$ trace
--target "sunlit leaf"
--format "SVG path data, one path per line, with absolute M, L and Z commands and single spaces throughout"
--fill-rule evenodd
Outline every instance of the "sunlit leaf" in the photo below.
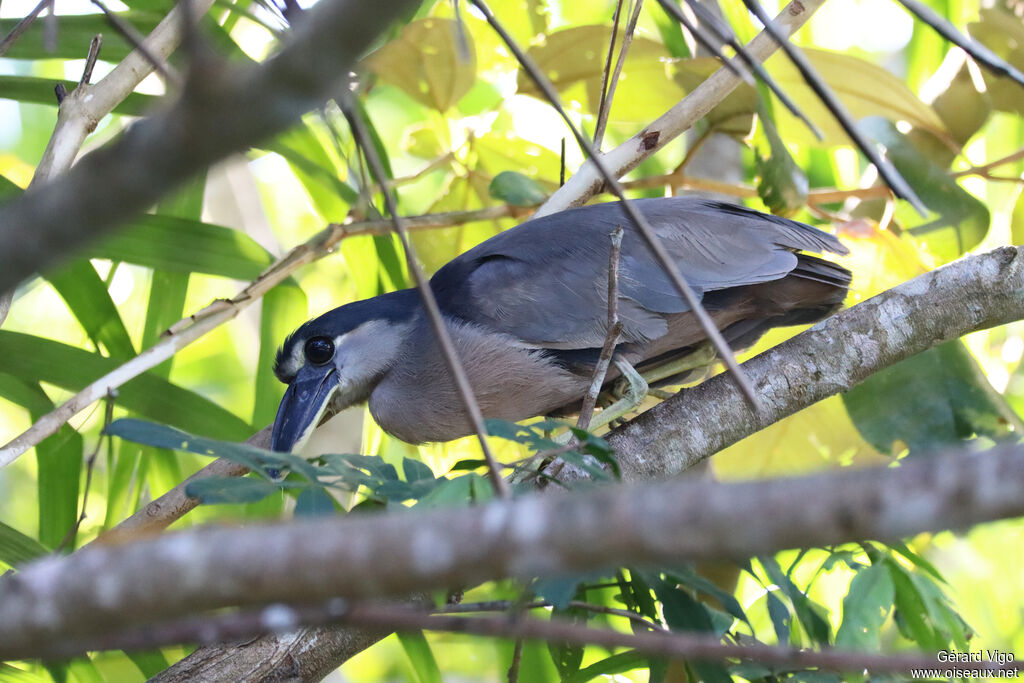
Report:
M 907 86 L 903 81 L 884 68 L 860 58 L 844 54 L 817 49 L 803 48 L 804 53 L 821 76 L 834 91 L 856 121 L 871 116 L 879 116 L 892 121 L 904 121 L 941 137 L 947 134 L 942 121 L 931 107 L 923 103 Z M 827 108 L 806 84 L 796 68 L 780 53 L 768 60 L 765 67 L 807 116 L 820 128 L 828 145 L 849 144 L 849 140 Z M 777 117 L 790 121 L 782 130 L 788 142 L 815 142 L 810 132 L 788 112 L 780 108 Z
M 1024 69 L 1024 28 L 1019 17 L 1003 8 L 997 6 L 979 10 L 981 21 L 968 23 L 968 31 L 970 35 L 1018 69 Z M 1024 115 L 1024 87 L 1005 76 L 999 76 L 982 68 L 987 93 L 991 100 L 992 106 L 996 110 Z
M 397 86 L 414 99 L 441 112 L 445 112 L 470 90 L 475 80 L 476 72 L 475 50 L 471 35 L 465 32 L 467 52 L 461 53 L 459 28 L 455 21 L 436 18 L 428 18 L 410 23 L 402 29 L 399 36 L 373 53 L 364 62 L 377 76 Z
M 957 184 L 947 171 L 932 162 L 889 122 L 876 118 L 870 118 L 861 124 L 868 134 L 886 147 L 889 159 L 912 187 L 926 206 L 938 215 L 922 219 L 909 208 L 898 214 L 908 226 L 912 234 L 925 242 L 932 254 L 944 261 L 952 260 L 978 245 L 989 230 L 990 212 L 984 204 Z
M 587 111 L 596 113 L 600 103 L 602 78 L 608 46 L 612 31 L 610 26 L 588 25 L 571 27 L 548 34 L 544 42 L 530 47 L 528 54 L 560 93 L 575 94 L 572 86 L 582 85 L 582 94 Z M 684 92 L 670 77 L 668 62 L 671 56 L 663 45 L 641 35 L 635 35 L 629 50 L 611 108 L 611 120 L 626 121 L 646 121 L 660 114 L 680 99 Z M 518 93 L 542 97 L 528 74 L 521 69 L 516 80 Z
M 419 683 L 443 683 L 443 677 L 429 644 L 422 631 L 414 631 L 410 632 L 398 632 L 399 641 L 414 670 Z

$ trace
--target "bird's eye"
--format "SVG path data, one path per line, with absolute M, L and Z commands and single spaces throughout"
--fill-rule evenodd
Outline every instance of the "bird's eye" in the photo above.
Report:
M 316 365 L 323 365 L 329 362 L 333 358 L 335 351 L 335 346 L 331 339 L 324 337 L 315 337 L 308 340 L 305 345 L 305 355 L 308 361 Z

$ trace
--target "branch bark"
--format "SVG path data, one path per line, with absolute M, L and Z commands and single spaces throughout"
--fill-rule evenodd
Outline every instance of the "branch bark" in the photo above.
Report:
M 627 557 L 631 565 L 657 567 L 698 560 L 739 560 L 784 549 L 871 539 L 894 540 L 925 531 L 960 527 L 1024 514 L 1024 452 L 1020 446 L 1003 444 L 983 453 L 960 452 L 903 462 L 901 466 L 842 471 L 799 478 L 717 485 L 685 479 L 659 484 L 628 484 L 563 495 L 537 495 L 476 507 L 473 515 L 462 509 L 324 518 L 239 528 L 202 528 L 116 546 L 93 545 L 65 558 L 48 558 L 31 564 L 0 582 L 0 660 L 45 656 L 53 644 L 70 639 L 77 641 L 155 621 L 227 607 L 397 596 L 509 577 L 522 579 L 616 567 Z

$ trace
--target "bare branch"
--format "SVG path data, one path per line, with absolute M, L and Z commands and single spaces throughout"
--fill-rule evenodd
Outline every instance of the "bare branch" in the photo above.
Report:
M 830 317 L 806 331 L 744 363 L 744 367 L 758 391 L 764 410 L 754 416 L 726 377 L 714 377 L 654 407 L 608 437 L 617 454 L 625 479 L 660 479 L 683 470 L 751 434 L 822 399 L 850 389 L 878 371 L 908 357 L 968 333 L 1024 319 L 1024 250 L 1007 246 L 982 255 L 967 257 L 921 276 Z
M 350 68 L 387 26 L 410 6 L 413 0 L 400 0 L 377 6 L 355 0 L 330 0 L 316 4 L 290 34 L 276 56 L 258 65 L 237 67 L 224 65 L 204 70 L 204 78 L 191 80 L 173 105 L 135 124 L 113 143 L 91 153 L 44 190 L 35 187 L 0 208 L 0 291 L 6 291 L 37 270 L 57 261 L 59 257 L 129 219 L 204 167 L 230 153 L 239 151 L 291 125 L 305 112 L 315 108 L 347 79 Z M 180 17 L 175 16 L 174 32 L 180 31 Z M 239 110 L 240 101 L 252 105 Z
M 69 557 L 39 560 L 0 581 L 0 659 L 23 659 L 43 655 L 56 644 L 230 606 L 313 603 L 331 600 L 395 596 L 507 577 L 524 578 L 616 567 L 626 558 L 637 566 L 663 566 L 694 560 L 742 559 L 787 548 L 825 545 L 866 539 L 893 540 L 924 531 L 955 528 L 1024 514 L 1024 457 L 1020 446 L 1004 444 L 982 453 L 957 452 L 903 461 L 900 466 L 841 471 L 798 478 L 724 484 L 681 478 L 667 483 L 605 487 L 571 495 L 533 496 L 479 506 L 470 515 L 463 509 L 321 518 L 239 528 L 201 528 L 115 546 L 92 545 Z
M 100 0 L 91 0 L 104 14 L 107 20 L 126 40 L 136 50 L 149 62 L 150 66 L 163 76 L 166 81 L 178 87 L 182 84 L 181 78 L 165 60 L 153 53 L 147 45 L 145 40 L 131 25 L 124 21 L 113 12 Z
M 32 24 L 43 10 L 48 7 L 51 0 L 40 0 L 40 2 L 31 10 L 29 14 L 19 21 L 8 34 L 0 42 L 0 56 L 2 56 Z

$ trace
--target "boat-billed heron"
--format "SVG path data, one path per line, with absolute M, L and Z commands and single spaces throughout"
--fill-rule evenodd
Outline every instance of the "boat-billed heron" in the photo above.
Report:
M 574 209 L 535 219 L 496 235 L 445 264 L 429 281 L 484 417 L 516 421 L 578 406 L 587 389 L 606 334 L 610 233 L 620 225 L 624 230 L 620 251 L 617 312 L 623 326 L 615 355 L 641 372 L 693 352 L 706 341 L 706 334 L 617 201 Z M 347 406 L 366 401 L 375 420 L 385 431 L 409 443 L 452 440 L 473 431 L 416 289 L 408 289 L 341 306 L 304 324 L 287 338 L 277 355 L 275 374 L 288 385 L 273 427 L 272 448 L 283 451 L 298 449 L 321 422 Z M 794 221 L 729 204 L 694 198 L 654 198 L 634 200 L 726 339 L 735 348 L 747 347 L 771 327 L 815 322 L 839 308 L 852 278 L 848 269 L 804 252 L 847 252 L 834 236 Z M 619 373 L 613 365 L 606 381 L 614 381 Z

